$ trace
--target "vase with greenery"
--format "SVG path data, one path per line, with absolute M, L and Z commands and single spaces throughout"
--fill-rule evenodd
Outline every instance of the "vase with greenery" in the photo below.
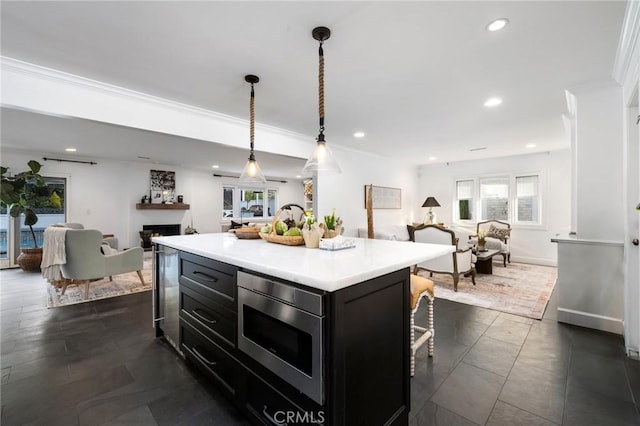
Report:
M 36 257 L 21 261 L 21 256 L 26 255 L 30 255 L 42 257 L 42 250 L 38 246 L 37 239 L 33 227 L 38 221 L 38 217 L 34 209 L 34 203 L 37 197 L 42 196 L 38 192 L 39 188 L 47 187 L 43 178 L 39 173 L 42 166 L 39 162 L 32 160 L 27 163 L 29 170 L 8 176 L 8 168 L 3 166 L 0 167 L 1 172 L 0 177 L 0 207 L 6 208 L 11 217 L 17 218 L 24 214 L 24 223 L 29 227 L 31 235 L 33 239 L 33 249 L 23 249 L 21 254 L 18 258 L 18 263 L 24 270 L 38 271 L 40 263 Z M 46 195 L 54 204 L 57 198 Z
M 481 251 L 486 251 L 486 232 L 482 230 L 477 233 L 478 243 L 478 250 Z
M 334 208 L 331 215 L 324 215 L 324 223 L 320 225 L 324 230 L 323 238 L 333 238 L 341 234 L 343 221 L 340 217 L 336 217 L 336 213 Z
M 302 234 L 305 244 L 306 248 L 318 248 L 320 239 L 324 233 L 324 229 L 320 227 L 320 225 L 312 214 L 305 214 L 304 221 L 302 227 Z

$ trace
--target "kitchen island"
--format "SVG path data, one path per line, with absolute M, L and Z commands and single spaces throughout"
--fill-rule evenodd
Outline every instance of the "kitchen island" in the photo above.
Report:
M 274 244 L 259 240 L 239 240 L 233 234 L 222 233 L 153 238 L 156 252 L 161 253 L 165 247 L 177 250 L 179 259 L 177 271 L 180 299 L 178 348 L 186 358 L 213 380 L 255 424 L 323 424 L 327 425 L 380 424 L 407 425 L 410 406 L 409 341 L 409 269 L 414 264 L 450 253 L 456 247 L 391 241 L 358 239 L 354 248 L 332 251 Z M 156 259 L 155 289 L 162 262 Z

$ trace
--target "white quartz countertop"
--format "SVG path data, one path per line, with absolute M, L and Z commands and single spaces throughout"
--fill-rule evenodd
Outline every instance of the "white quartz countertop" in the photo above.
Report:
M 159 237 L 154 237 L 153 242 L 184 251 L 322 290 L 332 292 L 354 284 L 408 267 L 420 262 L 442 256 L 455 250 L 455 246 L 383 240 L 374 240 L 355 238 L 356 247 L 337 251 L 329 251 L 317 249 L 308 249 L 304 246 L 289 246 L 271 243 L 261 240 L 238 239 L 231 233 L 216 233 Z

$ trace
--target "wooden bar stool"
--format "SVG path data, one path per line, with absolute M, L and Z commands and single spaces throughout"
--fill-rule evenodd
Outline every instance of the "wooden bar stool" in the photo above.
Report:
M 428 355 L 433 357 L 434 345 L 434 319 L 433 302 L 435 297 L 434 292 L 434 281 L 411 273 L 410 279 L 411 297 L 410 333 L 411 355 L 411 375 L 413 378 L 415 371 L 415 354 L 418 348 L 426 342 L 428 342 Z M 426 298 L 428 304 L 427 309 L 427 328 L 422 327 L 415 325 L 414 316 L 419 307 L 420 301 L 423 297 Z M 423 334 L 416 340 L 415 336 L 416 332 Z

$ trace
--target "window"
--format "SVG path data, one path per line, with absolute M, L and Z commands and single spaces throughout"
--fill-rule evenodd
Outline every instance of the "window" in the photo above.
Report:
M 229 218 L 233 217 L 234 209 L 234 188 L 230 187 L 223 187 L 223 211 L 222 218 Z
M 516 222 L 529 222 L 538 223 L 539 213 L 538 179 L 537 174 L 530 176 L 520 176 L 516 177 Z
M 270 189 L 269 191 L 268 189 L 267 210 L 267 216 L 271 217 L 272 216 L 276 213 L 278 209 L 277 204 L 278 206 L 277 197 L 277 191 L 275 190 Z
M 509 220 L 509 177 L 499 177 L 497 178 L 480 178 L 480 197 L 481 209 L 480 220 Z
M 464 180 L 462 181 L 457 181 L 456 183 L 457 211 L 459 220 L 473 220 L 473 212 L 474 206 L 473 202 L 474 194 L 474 180 Z
M 461 223 L 475 222 L 489 220 L 499 220 L 526 226 L 541 225 L 542 196 L 540 190 L 541 175 L 537 173 L 516 173 L 500 176 L 484 176 L 460 178 L 455 180 L 453 190 L 455 195 L 452 214 L 454 222 Z
M 276 189 L 252 189 L 223 186 L 223 211 L 222 213 L 223 219 L 259 217 L 260 218 L 273 216 L 277 212 L 278 192 Z M 265 191 L 267 196 L 265 197 Z
M 240 216 L 245 217 L 264 217 L 264 194 L 263 190 L 253 190 L 241 189 L 240 192 L 240 206 L 241 212 Z

